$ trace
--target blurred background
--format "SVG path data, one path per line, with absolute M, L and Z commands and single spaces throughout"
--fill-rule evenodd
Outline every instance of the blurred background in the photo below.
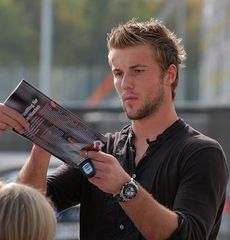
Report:
M 107 60 L 107 53 L 106 38 L 112 27 L 133 18 L 141 20 L 148 20 L 153 17 L 159 19 L 179 37 L 183 39 L 183 43 L 187 52 L 186 68 L 181 71 L 175 104 L 179 115 L 194 127 L 219 141 L 225 150 L 228 161 L 230 157 L 230 79 L 230 0 L 93 0 L 39 0 L 35 1 L 27 0 L 0 0 L 0 102 L 3 102 L 20 81 L 24 79 L 31 83 L 62 105 L 73 111 L 93 127 L 102 133 L 119 130 L 122 126 L 128 122 L 120 107 L 120 103 L 113 88 L 113 82 Z M 30 142 L 11 132 L 0 135 L 0 171 L 16 165 L 20 166 L 24 161 L 31 146 Z M 230 206 L 227 198 L 224 218 L 219 239 L 230 239 Z

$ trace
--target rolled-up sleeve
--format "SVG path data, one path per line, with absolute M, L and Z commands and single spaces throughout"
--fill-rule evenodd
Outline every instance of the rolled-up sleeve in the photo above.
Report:
M 229 173 L 227 164 L 222 152 L 220 149 L 209 147 L 211 148 L 202 149 L 193 154 L 183 167 L 180 178 L 181 179 L 174 203 L 173 209 L 178 215 L 178 229 L 170 236 L 169 240 L 193 240 L 216 239 L 218 232 L 225 200 L 226 186 L 228 181 Z

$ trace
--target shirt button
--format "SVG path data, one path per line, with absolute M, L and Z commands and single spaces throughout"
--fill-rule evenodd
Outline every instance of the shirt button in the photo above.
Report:
M 124 229 L 124 225 L 121 224 L 119 227 L 121 231 L 122 230 Z

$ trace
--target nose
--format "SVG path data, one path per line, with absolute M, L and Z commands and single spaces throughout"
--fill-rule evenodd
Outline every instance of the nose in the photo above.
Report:
M 133 89 L 134 87 L 134 82 L 132 76 L 131 76 L 128 74 L 124 74 L 121 82 L 121 87 L 124 89 Z

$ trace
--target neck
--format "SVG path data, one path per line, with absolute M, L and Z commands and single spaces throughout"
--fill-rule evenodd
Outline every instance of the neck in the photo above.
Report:
M 178 118 L 174 107 L 173 105 L 169 108 L 163 109 L 159 109 L 158 112 L 157 112 L 152 115 L 142 119 L 138 120 L 132 120 L 131 124 L 133 130 L 135 134 L 135 139 L 138 140 L 144 140 L 148 139 L 151 141 L 155 140 L 159 134 L 161 134 L 166 129 L 174 123 Z

